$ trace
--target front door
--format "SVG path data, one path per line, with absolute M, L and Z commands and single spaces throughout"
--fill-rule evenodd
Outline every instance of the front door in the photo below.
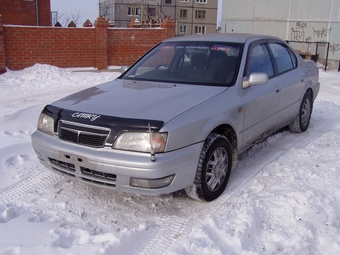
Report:
M 266 73 L 269 79 L 267 84 L 252 86 L 241 91 L 244 103 L 243 110 L 244 116 L 243 139 L 243 147 L 246 147 L 256 141 L 260 137 L 266 134 L 277 126 L 278 120 L 278 113 L 282 107 L 280 97 L 280 86 L 277 81 L 277 77 L 274 76 L 274 70 L 268 49 L 266 41 L 260 41 L 251 45 L 248 52 L 247 61 L 244 72 L 244 77 L 248 79 L 251 73 Z

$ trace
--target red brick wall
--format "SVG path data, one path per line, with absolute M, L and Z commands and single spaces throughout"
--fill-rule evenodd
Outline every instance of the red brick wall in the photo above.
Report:
M 109 65 L 116 65 L 120 66 L 125 65 L 129 65 L 133 64 L 136 60 L 144 54 L 154 46 L 160 42 L 165 39 L 170 38 L 175 36 L 175 22 L 169 17 L 162 22 L 163 29 L 155 28 L 156 29 L 144 28 L 146 29 L 138 28 L 133 28 L 125 29 L 119 28 L 113 29 L 109 29 L 109 41 L 108 43 L 109 47 L 108 51 L 109 61 Z
M 146 28 L 142 29 L 138 28 L 108 28 L 108 22 L 103 18 L 98 18 L 94 28 L 70 28 L 48 27 L 2 26 L 0 20 L 0 74 L 1 72 L 1 67 L 7 67 L 12 70 L 20 70 L 38 63 L 54 65 L 62 68 L 79 67 L 94 67 L 100 69 L 106 69 L 108 65 L 113 65 L 117 66 L 126 65 L 130 65 L 151 48 L 162 40 L 175 35 L 175 23 L 171 19 L 164 23 L 164 28 Z M 2 58 L 1 49 L 4 49 L 4 57 Z M 3 35 L 1 38 L 1 27 L 3 27 Z
M 109 29 L 109 50 L 108 48 L 109 56 L 109 65 L 116 65 L 120 66 L 125 65 L 131 65 L 141 56 L 162 40 L 165 39 L 164 34 L 164 29 L 139 29 L 130 28 L 126 29 Z
M 4 27 L 2 23 L 2 18 L 0 15 L 0 74 L 6 72 L 6 57 L 5 44 Z
M 6 64 L 9 69 L 14 70 L 19 70 L 35 64 L 35 63 L 48 64 L 66 68 L 71 67 L 92 67 L 96 65 L 95 59 L 94 57 L 96 53 L 95 40 L 96 40 L 95 29 L 79 28 L 65 28 L 43 27 L 23 27 L 5 26 Z
M 37 19 L 36 6 L 37 0 L 26 1 L 24 0 L 0 0 L 0 14 L 3 18 L 3 24 L 22 25 L 37 26 L 37 24 L 40 26 L 51 26 L 51 13 L 50 0 L 38 0 L 38 9 L 39 9 L 38 13 L 39 19 L 37 23 Z

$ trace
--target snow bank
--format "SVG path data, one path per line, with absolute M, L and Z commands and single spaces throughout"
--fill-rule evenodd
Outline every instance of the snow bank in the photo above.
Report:
M 73 72 L 68 69 L 60 69 L 52 66 L 39 64 L 21 71 L 10 71 L 0 76 L 0 176 L 0 255 L 48 254 L 151 254 L 213 255 L 231 254 L 340 254 L 340 115 L 340 73 L 320 71 L 321 91 L 315 103 L 310 128 L 304 134 L 295 134 L 285 131 L 275 134 L 242 155 L 239 167 L 232 172 L 227 189 L 219 199 L 210 203 L 201 203 L 187 198 L 183 192 L 157 197 L 149 197 L 120 193 L 94 188 L 65 179 L 43 168 L 38 161 L 30 143 L 30 135 L 35 131 L 37 119 L 44 105 L 73 92 L 115 79 L 120 73 Z

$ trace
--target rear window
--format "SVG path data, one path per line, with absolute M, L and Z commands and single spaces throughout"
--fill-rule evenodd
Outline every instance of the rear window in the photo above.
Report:
M 274 59 L 275 64 L 277 68 L 278 73 L 280 74 L 293 69 L 297 67 L 297 61 L 296 57 L 289 48 L 284 45 L 277 43 L 269 43 L 269 46 L 272 52 Z

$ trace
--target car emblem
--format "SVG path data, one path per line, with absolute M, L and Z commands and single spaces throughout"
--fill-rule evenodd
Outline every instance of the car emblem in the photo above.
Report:
M 94 114 L 88 113 L 76 112 L 70 115 L 74 118 L 87 119 L 91 121 L 94 121 L 99 118 L 100 118 L 101 115 Z

